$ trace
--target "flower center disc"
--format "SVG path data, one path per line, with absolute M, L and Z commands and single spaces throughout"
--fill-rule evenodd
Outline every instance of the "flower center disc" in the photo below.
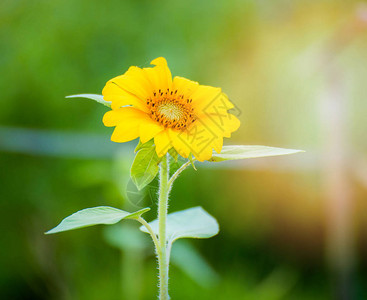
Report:
M 179 120 L 183 117 L 184 113 L 182 107 L 173 102 L 166 102 L 168 103 L 163 103 L 158 106 L 157 109 L 158 113 L 163 117 L 170 121 Z
M 184 129 L 186 128 L 195 121 L 194 109 L 191 104 L 192 99 L 188 99 L 183 95 L 177 95 L 178 90 L 172 91 L 168 89 L 164 93 L 161 89 L 157 92 L 153 92 L 153 97 L 147 99 L 147 105 L 150 110 L 150 114 L 151 118 L 161 124 L 167 128 L 180 129 Z

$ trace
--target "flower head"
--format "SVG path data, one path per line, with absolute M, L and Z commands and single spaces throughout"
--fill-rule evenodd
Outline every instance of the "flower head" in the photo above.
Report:
M 227 111 L 234 107 L 220 88 L 202 85 L 182 77 L 175 76 L 173 80 L 165 59 L 161 57 L 150 62 L 155 67 L 149 68 L 130 67 L 127 72 L 108 81 L 102 92 L 105 101 L 111 101 L 111 110 L 104 115 L 103 121 L 106 126 L 116 126 L 112 135 L 111 140 L 115 142 L 126 142 L 140 137 L 141 142 L 144 143 L 154 138 L 157 153 L 159 157 L 163 156 L 169 149 L 173 148 L 182 156 L 186 158 L 192 153 L 200 162 L 211 158 L 213 149 L 219 154 L 223 145 L 223 137 L 230 137 L 231 133 L 238 129 L 240 122 L 236 117 Z

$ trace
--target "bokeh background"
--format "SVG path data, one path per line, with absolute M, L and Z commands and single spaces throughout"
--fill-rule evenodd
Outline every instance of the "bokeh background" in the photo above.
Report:
M 99 226 L 47 237 L 42 233 L 53 227 L 63 218 L 80 209 L 101 205 L 108 205 L 132 210 L 137 207 L 151 206 L 154 210 L 146 216 L 150 220 L 155 218 L 155 187 L 153 183 L 143 194 L 135 192 L 128 178 L 135 142 L 119 145 L 110 142 L 111 128 L 105 128 L 100 120 L 107 108 L 85 99 L 66 100 L 64 96 L 79 93 L 100 93 L 107 80 L 124 72 L 131 65 L 146 66 L 157 56 L 166 56 L 173 73 L 210 85 L 222 87 L 236 105 L 242 125 L 227 144 L 256 144 L 302 149 L 307 153 L 284 157 L 249 160 L 234 164 L 199 164 L 198 171 L 188 170 L 176 181 L 169 211 L 200 205 L 217 218 L 221 226 L 221 233 L 212 239 L 177 242 L 171 270 L 171 295 L 173 299 L 367 299 L 367 133 L 367 4 L 361 1 L 259 0 L 173 1 L 1 0 L 0 5 L 0 184 L 1 213 L 0 258 L 0 299 L 25 299 L 154 299 L 157 287 L 156 266 L 150 242 L 143 233 L 139 234 L 133 221 L 109 228 Z

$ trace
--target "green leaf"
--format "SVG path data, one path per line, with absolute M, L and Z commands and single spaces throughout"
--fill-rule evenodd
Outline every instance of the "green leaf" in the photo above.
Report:
M 154 147 L 150 147 L 146 148 L 142 148 L 136 155 L 133 163 L 131 169 L 130 175 L 132 180 L 138 189 L 139 190 L 143 189 L 147 185 L 155 178 L 158 172 L 159 168 L 158 166 L 161 159 L 157 155 Z
M 142 143 L 139 139 L 139 142 L 134 151 L 135 153 L 144 148 L 149 148 L 154 146 L 154 142 L 152 138 L 151 140 L 145 143 Z
M 305 151 L 299 150 L 289 149 L 270 147 L 265 146 L 247 145 L 233 145 L 231 146 L 224 146 L 220 154 L 213 151 L 213 157 L 208 161 L 215 162 L 243 159 L 263 157 L 284 155 L 297 153 Z
M 74 95 L 66 96 L 66 98 L 84 98 L 91 99 L 108 107 L 111 107 L 111 103 L 110 101 L 106 101 L 104 100 L 102 95 L 94 94 L 76 94 L 78 95 Z
M 176 240 L 182 238 L 209 238 L 215 235 L 219 232 L 219 226 L 215 218 L 209 214 L 201 207 L 195 207 L 169 214 L 168 214 L 167 218 L 167 222 L 166 235 L 168 243 L 172 243 Z M 153 232 L 159 235 L 158 220 L 154 220 L 148 224 L 152 227 Z M 145 227 L 141 226 L 140 229 L 144 232 L 148 233 Z
M 91 226 L 101 224 L 114 224 L 118 222 L 123 219 L 137 219 L 144 213 L 150 210 L 150 208 L 145 208 L 133 213 L 131 213 L 115 208 L 107 206 L 100 206 L 98 207 L 88 208 L 79 211 L 69 216 L 62 220 L 60 224 L 54 228 L 46 232 L 46 234 L 51 234 L 71 230 Z

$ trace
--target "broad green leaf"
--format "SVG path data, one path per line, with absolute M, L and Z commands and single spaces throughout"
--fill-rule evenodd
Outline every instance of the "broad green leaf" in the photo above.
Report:
M 131 178 L 138 189 L 140 190 L 150 183 L 156 176 L 158 172 L 159 168 L 158 166 L 161 159 L 157 156 L 156 152 L 155 147 L 150 147 L 148 148 L 143 148 L 139 150 L 135 157 L 134 161 L 132 165 L 130 174 Z
M 166 231 L 167 241 L 171 243 L 178 239 L 183 238 L 209 238 L 215 235 L 219 232 L 219 226 L 215 218 L 209 214 L 201 207 L 195 207 L 169 214 L 168 213 L 167 220 L 167 227 Z M 158 221 L 159 220 L 155 220 L 149 223 L 155 233 L 159 236 Z M 146 228 L 142 226 L 140 228 L 143 232 L 147 232 Z
M 143 143 L 139 140 L 139 142 L 134 151 L 135 153 L 144 148 L 149 148 L 154 146 L 154 142 L 152 138 L 151 140 L 147 141 L 149 142 Z
M 108 107 L 111 107 L 111 103 L 110 101 L 106 101 L 104 100 L 102 95 L 94 94 L 76 94 L 78 95 L 74 95 L 66 96 L 66 98 L 84 98 L 91 99 Z
M 300 150 L 288 149 L 272 147 L 251 145 L 233 145 L 231 146 L 223 146 L 221 153 L 219 154 L 213 151 L 213 157 L 208 161 L 214 162 L 218 162 L 222 161 L 243 159 L 263 157 L 284 155 L 297 153 L 305 151 Z
M 118 222 L 123 219 L 135 219 L 139 218 L 142 214 L 150 210 L 150 208 L 145 208 L 136 212 L 132 213 L 127 212 L 119 209 L 107 206 L 100 206 L 98 207 L 88 208 L 79 211 L 65 218 L 59 225 L 45 233 L 47 234 L 51 234 L 71 230 L 91 226 L 99 224 L 114 224 Z

